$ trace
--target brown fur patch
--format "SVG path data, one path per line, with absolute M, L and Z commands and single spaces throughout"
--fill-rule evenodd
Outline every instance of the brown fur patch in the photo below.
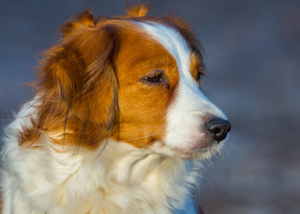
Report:
M 193 78 L 197 83 L 200 87 L 200 79 L 201 75 L 205 75 L 204 66 L 203 62 L 199 55 L 195 53 L 192 53 L 190 57 L 190 63 L 191 61 L 190 68 L 190 72 Z
M 116 140 L 125 141 L 137 147 L 144 147 L 151 144 L 155 140 L 162 139 L 166 133 L 166 113 L 167 109 L 170 104 L 170 100 L 174 94 L 174 90 L 179 80 L 179 76 L 176 61 L 161 45 L 157 43 L 142 32 L 131 31 L 124 32 L 122 39 L 122 44 L 116 61 L 118 70 L 119 88 L 120 125 L 119 135 L 115 135 Z M 154 71 L 161 71 L 165 82 L 161 83 L 151 83 L 142 79 Z

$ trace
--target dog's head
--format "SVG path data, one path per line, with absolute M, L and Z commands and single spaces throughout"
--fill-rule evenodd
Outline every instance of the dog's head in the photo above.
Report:
M 201 90 L 200 77 L 205 74 L 202 56 L 199 46 L 188 25 L 179 18 L 172 16 L 161 17 L 145 16 L 150 9 L 146 4 L 140 4 L 127 8 L 127 15 L 95 20 L 90 11 L 86 11 L 62 25 L 60 31 L 63 36 L 59 43 L 46 51 L 38 69 L 39 80 L 35 87 L 39 96 L 38 118 L 34 123 L 33 127 L 48 133 L 56 133 L 56 138 L 52 139 L 57 143 L 74 144 L 94 150 L 99 144 L 107 139 L 130 144 L 137 148 L 146 149 L 172 156 L 176 155 L 187 158 L 203 158 L 215 151 L 220 147 L 230 129 L 230 124 L 223 112 L 207 99 Z M 23 137 L 23 142 L 28 141 L 28 137 Z M 58 138 L 57 133 L 63 133 Z

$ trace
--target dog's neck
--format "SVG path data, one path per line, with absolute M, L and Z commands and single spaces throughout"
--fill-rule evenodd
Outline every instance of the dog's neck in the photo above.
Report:
M 197 175 L 197 162 L 184 160 L 177 157 L 166 157 L 148 150 L 137 149 L 125 143 L 109 141 L 105 148 L 101 147 L 96 151 L 80 151 L 76 153 L 58 153 L 54 152 L 51 156 L 60 163 L 60 167 L 55 166 L 54 170 L 59 170 L 55 174 L 64 175 L 60 182 L 56 180 L 60 185 L 62 190 L 66 192 L 59 197 L 67 197 L 68 206 L 73 208 L 79 205 L 82 199 L 87 199 L 83 206 L 87 206 L 87 203 L 92 204 L 94 211 L 99 212 L 104 210 L 104 213 L 170 213 L 170 207 L 177 208 L 184 207 L 186 198 L 190 189 L 190 185 L 195 183 Z

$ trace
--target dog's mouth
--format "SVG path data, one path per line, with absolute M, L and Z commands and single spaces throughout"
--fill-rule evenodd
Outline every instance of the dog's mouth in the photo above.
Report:
M 220 151 L 223 146 L 224 142 L 218 142 L 214 141 L 214 142 L 206 146 L 199 147 L 197 148 L 183 149 L 171 147 L 167 145 L 162 141 L 156 141 L 150 148 L 156 152 L 165 155 L 172 156 L 176 156 L 187 159 L 199 160 L 204 159 L 210 158 L 213 155 L 219 151 Z

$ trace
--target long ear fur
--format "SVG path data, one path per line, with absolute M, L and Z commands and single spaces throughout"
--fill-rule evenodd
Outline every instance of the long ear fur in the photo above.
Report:
M 41 66 L 37 70 L 39 79 L 34 86 L 39 98 L 37 110 L 38 112 L 38 118 L 33 121 L 34 130 L 24 130 L 22 143 L 31 142 L 24 133 L 47 132 L 57 132 L 61 133 L 60 138 L 52 139 L 58 143 L 63 142 L 74 145 L 81 145 L 91 148 L 96 146 L 111 134 L 118 119 L 118 88 L 115 70 L 113 61 L 116 47 L 116 30 L 114 26 L 105 26 L 99 29 L 94 28 L 91 12 L 86 11 L 77 17 L 77 21 L 73 19 L 65 23 L 61 29 L 63 36 L 61 43 L 47 50 L 43 55 L 44 56 L 40 62 Z

